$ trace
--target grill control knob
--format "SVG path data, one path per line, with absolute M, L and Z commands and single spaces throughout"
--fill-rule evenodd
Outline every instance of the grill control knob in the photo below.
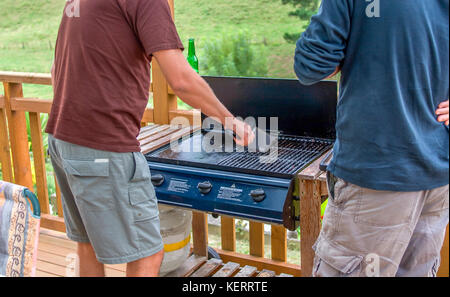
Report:
M 204 194 L 208 194 L 211 190 L 212 188 L 212 184 L 208 181 L 204 181 L 206 182 L 200 182 L 197 187 L 200 193 Z
M 152 175 L 151 177 L 151 181 L 153 185 L 157 187 L 162 185 L 163 184 L 165 179 L 164 180 L 164 176 L 160 174 L 155 174 L 157 175 Z
M 265 192 L 263 189 L 255 189 L 250 192 L 250 195 L 255 202 L 262 202 L 265 198 L 266 197 Z

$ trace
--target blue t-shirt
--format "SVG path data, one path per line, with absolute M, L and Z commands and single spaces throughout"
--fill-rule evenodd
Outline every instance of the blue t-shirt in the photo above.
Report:
M 449 127 L 437 121 L 435 113 L 439 103 L 449 99 L 449 0 L 323 0 L 317 15 L 313 16 L 310 24 L 297 43 L 294 69 L 301 83 L 309 85 L 317 82 L 332 74 L 337 66 L 342 66 L 337 111 L 336 138 L 333 158 L 328 168 L 334 175 L 359 186 L 377 190 L 396 191 L 417 191 L 433 189 L 449 183 Z

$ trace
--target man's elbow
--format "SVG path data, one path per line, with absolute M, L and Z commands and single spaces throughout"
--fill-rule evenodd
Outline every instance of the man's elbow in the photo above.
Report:
M 329 77 L 329 76 L 337 73 L 337 70 L 343 58 L 343 54 L 325 50 L 324 48 L 310 44 L 306 45 L 303 43 L 301 38 L 297 44 L 294 60 L 294 70 L 299 81 L 305 85 L 311 85 Z
M 305 65 L 295 63 L 294 66 L 294 70 L 298 79 L 301 84 L 309 86 L 310 85 L 312 85 L 321 80 L 316 78 L 315 78 L 307 68 Z
M 336 67 L 332 66 L 326 67 L 328 68 L 322 67 L 314 67 L 314 65 L 308 65 L 297 60 L 296 60 L 294 64 L 294 70 L 298 79 L 301 84 L 306 85 L 311 85 L 319 82 L 325 79 L 328 79 L 332 77 L 337 74 L 340 70 L 339 66 Z
M 173 91 L 177 94 L 181 94 L 186 92 L 192 87 L 193 83 L 192 78 L 192 74 L 187 71 L 183 71 L 179 73 L 178 73 L 177 77 L 174 79 L 170 80 L 170 85 Z
M 189 90 L 189 84 L 186 79 L 180 79 L 170 83 L 170 85 L 175 94 L 180 94 L 184 93 Z

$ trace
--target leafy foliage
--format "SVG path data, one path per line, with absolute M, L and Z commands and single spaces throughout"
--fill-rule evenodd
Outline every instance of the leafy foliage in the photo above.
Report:
M 319 7 L 320 0 L 281 0 L 284 5 L 293 5 L 295 10 L 290 12 L 289 15 L 290 16 L 296 17 L 303 21 L 306 21 L 302 27 L 304 31 L 308 25 L 311 18 L 317 11 Z M 298 39 L 302 33 L 298 33 L 285 33 L 283 37 L 287 42 L 291 43 L 295 43 Z
M 203 73 L 208 75 L 225 76 L 236 76 L 259 77 L 263 77 L 267 76 L 268 71 L 266 55 L 261 46 L 252 45 L 251 40 L 247 32 L 241 31 L 234 35 L 223 34 L 220 38 L 207 42 L 204 47 L 202 58 L 204 62 L 202 66 L 204 69 Z

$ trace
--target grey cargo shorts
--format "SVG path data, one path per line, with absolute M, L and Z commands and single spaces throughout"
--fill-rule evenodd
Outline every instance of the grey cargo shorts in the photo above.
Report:
M 380 276 L 384 277 L 395 276 L 435 276 L 440 264 L 440 253 L 444 240 L 446 227 L 449 221 L 449 185 L 430 190 L 415 192 L 402 192 L 378 191 L 357 186 L 334 176 L 328 171 L 327 180 L 329 195 L 329 200 L 325 212 L 321 231 L 318 239 L 313 247 L 315 254 L 313 276 L 358 276 L 363 277 Z
M 63 211 L 67 235 L 70 239 L 77 242 L 90 243 L 94 248 L 98 261 L 105 264 L 117 264 L 130 262 L 153 255 L 163 249 L 156 195 L 150 180 L 150 171 L 145 158 L 141 152 L 125 153 L 118 153 L 97 150 L 69 143 L 48 135 L 49 150 L 57 181 L 61 191 Z

